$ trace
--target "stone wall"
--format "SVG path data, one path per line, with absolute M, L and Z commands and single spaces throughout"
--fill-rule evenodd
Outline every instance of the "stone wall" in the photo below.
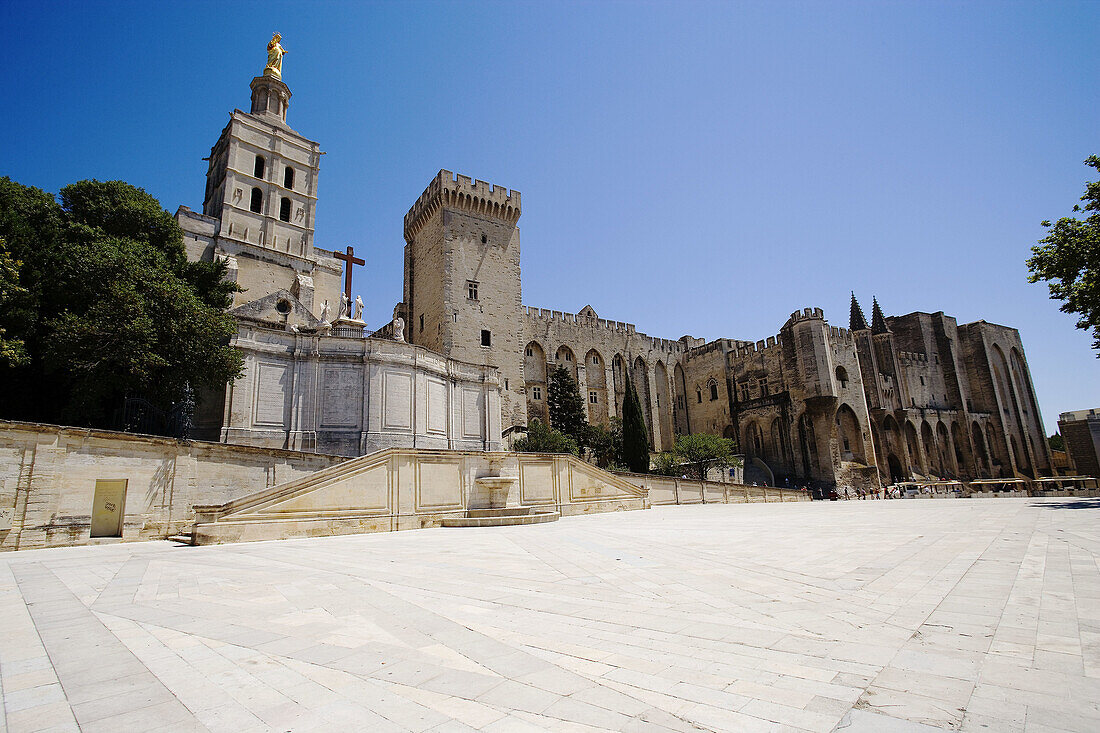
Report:
M 25 549 L 118 540 L 90 540 L 89 531 L 97 479 L 126 479 L 122 535 L 124 541 L 163 538 L 189 529 L 194 520 L 192 505 L 219 502 L 302 476 L 344 462 L 346 457 L 204 442 L 184 442 L 171 439 L 88 429 L 0 421 L 0 550 Z
M 389 447 L 480 450 L 494 450 L 500 447 L 500 389 L 496 368 L 458 362 L 418 346 L 391 340 L 299 333 L 242 322 L 233 343 L 245 356 L 244 376 L 227 387 L 223 442 L 358 456 Z
M 392 449 L 351 460 L 318 473 L 217 505 L 196 507 L 195 543 L 204 544 L 415 529 L 440 525 L 446 517 L 463 516 L 467 510 L 488 508 L 492 501 L 478 479 L 486 477 L 512 478 L 506 506 L 533 508 L 566 516 L 589 513 L 650 508 L 646 490 L 570 455 Z
M 702 481 L 649 474 L 637 474 L 622 472 L 615 473 L 647 491 L 653 506 L 662 505 L 796 501 L 811 501 L 809 492 L 790 489 L 709 481 Z

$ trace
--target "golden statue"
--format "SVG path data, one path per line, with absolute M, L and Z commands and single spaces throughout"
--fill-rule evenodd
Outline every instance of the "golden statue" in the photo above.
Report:
M 283 55 L 287 53 L 280 44 L 281 38 L 281 33 L 275 32 L 271 40 L 267 46 L 268 53 L 266 66 L 263 72 L 265 76 L 270 76 L 281 80 L 281 68 Z

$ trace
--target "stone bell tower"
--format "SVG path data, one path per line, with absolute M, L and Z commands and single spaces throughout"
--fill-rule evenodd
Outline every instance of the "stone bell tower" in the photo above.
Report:
M 441 169 L 404 218 L 405 255 L 404 302 L 397 307 L 405 314 L 405 339 L 461 361 L 498 367 L 502 394 L 502 426 L 506 433 L 510 427 L 526 426 L 526 402 L 524 394 L 520 257 L 520 238 L 517 223 L 521 213 L 521 193 Z
M 251 81 L 251 111 L 234 110 L 209 156 L 202 217 L 182 207 L 177 217 L 185 231 L 189 257 L 210 259 L 213 255 L 229 260 L 230 275 L 245 291 L 234 296 L 234 307 L 280 290 L 289 291 L 317 316 L 322 300 L 339 303 L 341 264 L 327 251 L 314 248 L 314 237 L 320 156 L 319 144 L 299 134 L 286 123 L 291 91 L 281 78 L 281 47 L 274 38 L 272 42 L 279 50 L 273 67 L 271 44 L 267 69 Z

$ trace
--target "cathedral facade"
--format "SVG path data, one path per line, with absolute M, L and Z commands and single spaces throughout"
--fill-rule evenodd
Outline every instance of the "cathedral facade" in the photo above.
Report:
M 775 335 L 762 340 L 655 338 L 629 323 L 601 318 L 589 305 L 574 313 L 523 305 L 518 192 L 441 169 L 406 212 L 403 296 L 390 322 L 370 334 L 341 307 L 335 322 L 328 319 L 341 299 L 341 255 L 313 245 L 320 150 L 285 124 L 290 92 L 281 79 L 266 74 L 253 80 L 251 112 L 236 111 L 211 152 L 203 214 L 179 211 L 191 257 L 223 258 L 243 291 L 233 303 L 242 327 L 236 343 L 246 352 L 246 375 L 211 404 L 205 424 L 225 441 L 307 446 L 352 455 L 396 444 L 484 449 L 506 445 L 534 419 L 548 420 L 548 374 L 559 365 L 575 376 L 593 424 L 621 415 L 626 379 L 632 380 L 640 397 L 653 451 L 670 449 L 677 434 L 712 433 L 736 439 L 746 458 L 746 475 L 771 484 L 873 487 L 912 478 L 960 479 L 1049 476 L 1052 462 L 1020 335 L 1015 329 L 981 321 L 962 325 L 941 312 L 886 317 L 875 301 L 869 326 L 853 293 L 848 329 L 830 325 L 819 308 L 797 310 Z

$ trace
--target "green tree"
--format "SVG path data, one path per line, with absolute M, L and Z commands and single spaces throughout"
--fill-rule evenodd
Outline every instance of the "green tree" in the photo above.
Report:
M 237 286 L 224 281 L 225 265 L 219 262 L 187 262 L 182 233 L 172 216 L 144 191 L 123 182 L 84 181 L 62 188 L 60 205 L 50 194 L 0 177 L 0 236 L 5 237 L 15 258 L 22 262 L 20 277 L 26 292 L 13 308 L 0 311 L 0 326 L 25 342 L 29 360 L 24 366 L 0 368 L 0 404 L 5 405 L 6 417 L 97 426 L 106 425 L 126 394 L 139 394 L 164 407 L 181 398 L 186 386 L 218 388 L 241 373 L 242 357 L 227 341 L 237 332 L 234 319 L 226 312 Z
M 1065 445 L 1063 437 L 1058 432 L 1048 437 L 1048 445 L 1052 450 L 1061 451 L 1065 451 Z
M 588 425 L 583 401 L 580 395 L 577 383 L 570 371 L 559 365 L 550 376 L 547 395 L 550 421 L 552 427 L 569 436 L 580 445 L 584 445 Z
M 736 449 L 735 441 L 712 434 L 699 433 L 695 434 L 677 436 L 674 451 L 676 455 L 682 463 L 692 466 L 693 472 L 698 479 L 705 480 L 709 468 L 714 467 L 726 469 L 740 464 L 740 460 L 734 456 Z
M 628 470 L 637 473 L 648 473 L 650 461 L 647 428 L 637 394 L 632 383 L 632 379 L 628 376 L 625 381 L 626 385 L 623 408 L 623 459 Z
M 682 474 L 679 457 L 674 451 L 666 451 L 657 454 L 654 459 L 651 473 L 664 476 L 679 476 Z
M 623 439 L 622 420 L 617 417 L 611 417 L 607 426 L 601 424 L 589 425 L 583 443 L 595 459 L 598 466 L 605 468 L 617 468 L 625 465 L 623 458 Z
M 1051 299 L 1064 301 L 1059 310 L 1078 315 L 1076 327 L 1083 330 L 1091 329 L 1094 337 L 1093 348 L 1100 351 L 1100 181 L 1087 181 L 1085 193 L 1080 200 L 1086 203 L 1073 205 L 1073 212 L 1092 212 L 1083 218 L 1063 217 L 1053 224 L 1049 221 L 1042 222 L 1048 233 L 1032 250 L 1033 255 L 1026 261 L 1030 272 L 1029 282 L 1047 281 Z M 1100 157 L 1093 155 L 1084 162 L 1088 166 L 1100 172 Z
M 577 442 L 572 438 L 546 425 L 538 419 L 532 419 L 528 426 L 527 435 L 518 439 L 513 444 L 513 451 L 520 452 L 551 453 L 567 453 L 579 456 L 580 451 Z
M 19 285 L 19 262 L 13 260 L 8 253 L 4 239 L 0 237 L 0 312 L 11 307 L 20 297 L 25 295 L 27 291 Z M 29 361 L 23 340 L 6 336 L 4 327 L 0 325 L 0 367 L 24 365 Z

